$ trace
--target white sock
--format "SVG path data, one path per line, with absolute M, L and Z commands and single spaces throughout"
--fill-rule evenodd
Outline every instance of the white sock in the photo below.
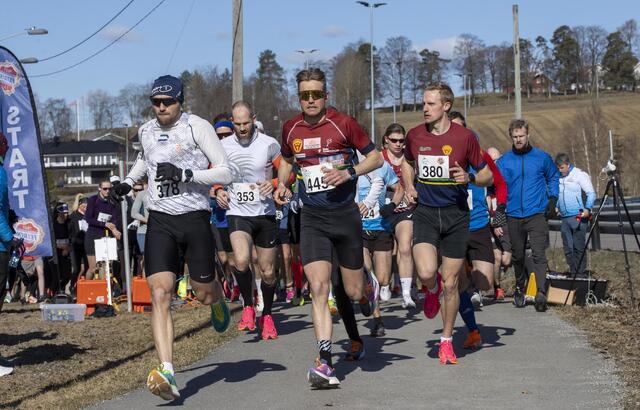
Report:
M 169 371 L 173 376 L 174 374 L 174 369 L 172 363 L 168 362 L 162 362 L 163 369 Z
M 410 296 L 411 292 L 412 278 L 400 278 L 401 285 L 403 297 L 405 295 Z
M 333 293 L 332 291 L 332 287 L 330 286 L 329 290 L 329 294 L 328 298 L 330 299 L 334 299 Z
M 261 292 L 261 287 L 262 279 L 258 279 L 260 278 L 256 279 L 255 280 L 255 288 L 259 291 L 257 292 Z
M 448 341 L 450 342 L 452 341 L 452 337 L 441 337 L 440 340 L 442 342 Z

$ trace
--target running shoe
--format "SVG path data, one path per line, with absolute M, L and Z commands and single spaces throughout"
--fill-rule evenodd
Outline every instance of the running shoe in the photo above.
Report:
M 380 301 L 383 302 L 388 302 L 391 297 L 391 292 L 388 284 L 385 286 L 381 286 L 380 289 Z
M 403 295 L 402 306 L 403 309 L 407 309 L 407 310 L 411 309 L 416 308 L 416 305 L 412 298 L 410 294 L 406 294 L 408 295 Z
M 470 349 L 474 350 L 480 348 L 482 345 L 482 341 L 480 333 L 478 329 L 476 329 L 469 332 L 463 346 L 466 349 Z
M 224 279 L 223 284 L 223 289 L 224 297 L 228 300 L 230 300 L 231 299 L 232 291 L 228 281 Z
M 328 298 L 328 305 L 330 312 L 330 313 L 332 316 L 336 316 L 338 313 L 338 309 L 334 298 Z
M 303 306 L 305 303 L 305 299 L 303 294 L 300 295 L 302 296 L 297 296 L 297 295 L 292 299 L 291 304 L 294 306 Z
M 516 288 L 516 289 L 513 296 L 514 300 L 513 301 L 514 305 L 518 308 L 524 308 L 526 304 L 526 301 L 524 293 L 519 289 L 521 288 Z
M 345 354 L 345 361 L 358 361 L 365 357 L 365 349 L 363 344 L 364 343 L 352 340 L 350 342 L 350 351 Z
M 383 321 L 375 321 L 374 328 L 370 331 L 370 336 L 375 337 L 382 337 L 386 335 L 386 330 L 382 322 Z
M 497 287 L 499 288 L 496 288 L 494 298 L 495 296 L 495 300 L 499 301 L 504 300 L 504 292 L 502 288 L 501 287 Z
M 2 377 L 10 374 L 13 372 L 14 368 L 13 366 L 6 365 L 6 367 L 4 364 L 0 365 L 0 377 Z
M 547 309 L 547 298 L 545 294 L 541 292 L 538 292 L 535 297 L 535 303 L 534 307 L 537 312 L 545 312 Z
M 437 287 L 436 293 L 432 293 L 427 289 L 425 292 L 425 298 L 423 306 L 423 312 L 427 318 L 432 319 L 436 317 L 440 309 L 440 295 L 442 292 L 442 280 L 439 271 L 436 275 L 436 279 Z
M 262 329 L 261 336 L 263 340 L 274 339 L 274 340 L 278 338 L 278 336 L 272 316 L 273 315 L 262 315 L 260 318 L 260 326 Z
M 326 388 L 339 386 L 340 382 L 335 375 L 335 370 L 328 365 L 325 361 L 318 358 L 316 359 L 314 367 L 310 368 L 307 375 L 307 378 L 312 387 L 319 388 Z
M 482 297 L 479 292 L 475 291 L 470 298 L 473 306 L 476 310 L 482 307 Z
M 240 289 L 238 285 L 234 285 L 236 286 L 233 286 L 231 296 L 231 301 L 234 302 L 238 301 L 240 297 Z
M 163 368 L 162 364 L 149 373 L 147 380 L 147 386 L 151 393 L 159 396 L 165 400 L 170 401 L 180 397 L 175 378 L 171 373 Z
M 241 319 L 238 325 L 238 330 L 240 331 L 247 330 L 251 331 L 255 330 L 256 326 L 255 317 L 255 311 L 253 306 L 245 306 L 242 313 Z
M 287 287 L 286 290 L 286 303 L 291 303 L 295 296 L 295 288 L 293 287 Z
M 230 313 L 227 305 L 224 299 L 224 297 L 220 297 L 216 303 L 211 304 L 211 323 L 214 328 L 218 333 L 222 333 L 228 329 L 230 322 Z
M 441 341 L 439 348 L 439 360 L 442 365 L 449 364 L 458 364 L 457 358 L 454 352 L 453 348 L 452 341 Z

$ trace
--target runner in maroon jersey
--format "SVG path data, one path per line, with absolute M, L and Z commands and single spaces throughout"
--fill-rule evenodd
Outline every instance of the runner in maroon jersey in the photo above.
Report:
M 465 257 L 469 232 L 469 208 L 467 204 L 467 182 L 473 182 L 480 187 L 492 184 L 492 174 L 482 157 L 478 141 L 470 130 L 451 122 L 447 114 L 453 103 L 453 93 L 448 85 L 439 83 L 427 87 L 423 96 L 425 122 L 409 131 L 402 169 L 406 199 L 409 204 L 418 203 L 414 216 L 413 254 L 418 275 L 427 288 L 423 309 L 427 318 L 434 318 L 440 309 L 439 296 L 444 287 L 443 330 L 439 352 L 441 364 L 458 363 L 452 345 L 452 333 L 459 306 L 458 277 Z M 442 258 L 442 280 L 436 275 L 438 267 L 438 251 Z M 475 176 L 464 171 L 471 165 L 477 172 Z
M 406 309 L 416 308 L 416 305 L 411 296 L 411 289 L 413 274 L 413 258 L 411 254 L 411 245 L 413 234 L 413 225 L 412 220 L 413 212 L 413 208 L 407 206 L 404 200 L 399 204 L 394 204 L 388 208 L 381 210 L 381 214 L 385 219 L 393 233 L 397 244 L 397 262 L 403 298 L 402 307 Z M 402 184 L 402 176 L 401 165 L 404 157 L 405 139 L 406 132 L 402 125 L 395 123 L 388 126 L 385 132 L 384 137 L 388 148 L 382 151 L 383 157 L 392 167 Z
M 331 387 L 339 384 L 332 365 L 331 354 L 332 321 L 327 303 L 332 269 L 332 251 L 336 252 L 346 293 L 352 300 L 359 301 L 362 313 L 368 316 L 372 314 L 372 306 L 377 297 L 377 283 L 372 275 L 363 273 L 362 233 L 361 216 L 357 205 L 354 201 L 357 177 L 380 167 L 384 160 L 367 135 L 353 118 L 325 106 L 327 99 L 325 75 L 321 70 L 314 68 L 297 73 L 298 92 L 302 113 L 287 121 L 283 126 L 282 143 L 282 162 L 277 174 L 286 176 L 292 170 L 294 161 L 299 167 L 299 195 L 303 205 L 301 217 L 301 235 L 300 242 L 302 262 L 312 290 L 312 315 L 319 353 L 315 366 L 308 370 L 308 381 L 315 387 Z M 284 184 L 279 184 L 274 194 L 275 200 L 282 205 L 291 196 L 291 191 Z M 356 150 L 366 157 L 358 165 Z

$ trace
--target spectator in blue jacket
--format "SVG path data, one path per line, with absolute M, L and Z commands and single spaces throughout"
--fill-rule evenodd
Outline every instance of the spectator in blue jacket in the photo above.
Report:
M 571 272 L 583 275 L 586 265 L 586 258 L 582 256 L 585 245 L 585 241 L 588 222 L 596 196 L 590 176 L 585 172 L 571 164 L 569 156 L 564 153 L 558 153 L 554 161 L 560 173 L 559 186 L 559 196 L 557 205 L 562 219 L 561 232 L 566 260 Z M 582 198 L 586 196 L 586 201 Z
M 532 251 L 534 272 L 538 291 L 535 298 L 535 307 L 537 311 L 545 311 L 547 303 L 545 283 L 547 262 L 545 252 L 548 245 L 548 219 L 556 215 L 556 205 L 559 193 L 559 172 L 550 155 L 542 150 L 531 146 L 529 139 L 529 123 L 522 119 L 515 119 L 509 125 L 509 134 L 513 143 L 512 150 L 504 154 L 497 162 L 498 167 L 505 179 L 508 188 L 507 207 L 507 221 L 512 243 L 513 254 L 512 259 L 516 277 L 516 290 L 514 294 L 514 302 L 517 307 L 525 307 L 524 289 L 527 276 L 525 270 L 525 252 L 527 237 Z

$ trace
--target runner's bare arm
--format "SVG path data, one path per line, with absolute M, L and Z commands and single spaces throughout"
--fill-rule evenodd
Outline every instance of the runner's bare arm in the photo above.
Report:
M 391 202 L 395 204 L 396 206 L 402 202 L 404 195 L 404 189 L 401 184 L 402 183 L 398 182 L 394 184 L 389 186 L 388 188 L 390 188 L 394 193 L 392 197 Z
M 227 156 L 225 151 L 211 124 L 205 121 L 199 124 L 199 129 L 194 129 L 194 140 L 211 164 L 211 168 L 204 170 L 193 170 L 193 177 L 192 182 L 205 185 L 221 184 L 226 185 L 232 182 L 232 175 Z
M 384 159 L 381 153 L 377 149 L 373 149 L 365 155 L 365 159 L 360 163 L 354 166 L 355 171 L 358 176 L 366 174 L 372 171 L 381 167 L 384 163 Z
M 289 158 L 282 156 L 282 160 L 279 162 L 278 171 L 278 181 L 286 181 L 288 175 L 292 172 L 293 168 L 293 157 Z M 291 197 L 291 192 L 287 186 L 283 182 L 279 182 L 277 187 L 273 195 L 274 199 L 277 204 L 282 205 L 286 203 Z
M 409 206 L 416 203 L 417 197 L 417 193 L 414 182 L 415 176 L 414 161 L 407 160 L 406 156 L 402 161 L 401 166 L 402 178 L 403 178 L 405 190 L 405 200 Z

